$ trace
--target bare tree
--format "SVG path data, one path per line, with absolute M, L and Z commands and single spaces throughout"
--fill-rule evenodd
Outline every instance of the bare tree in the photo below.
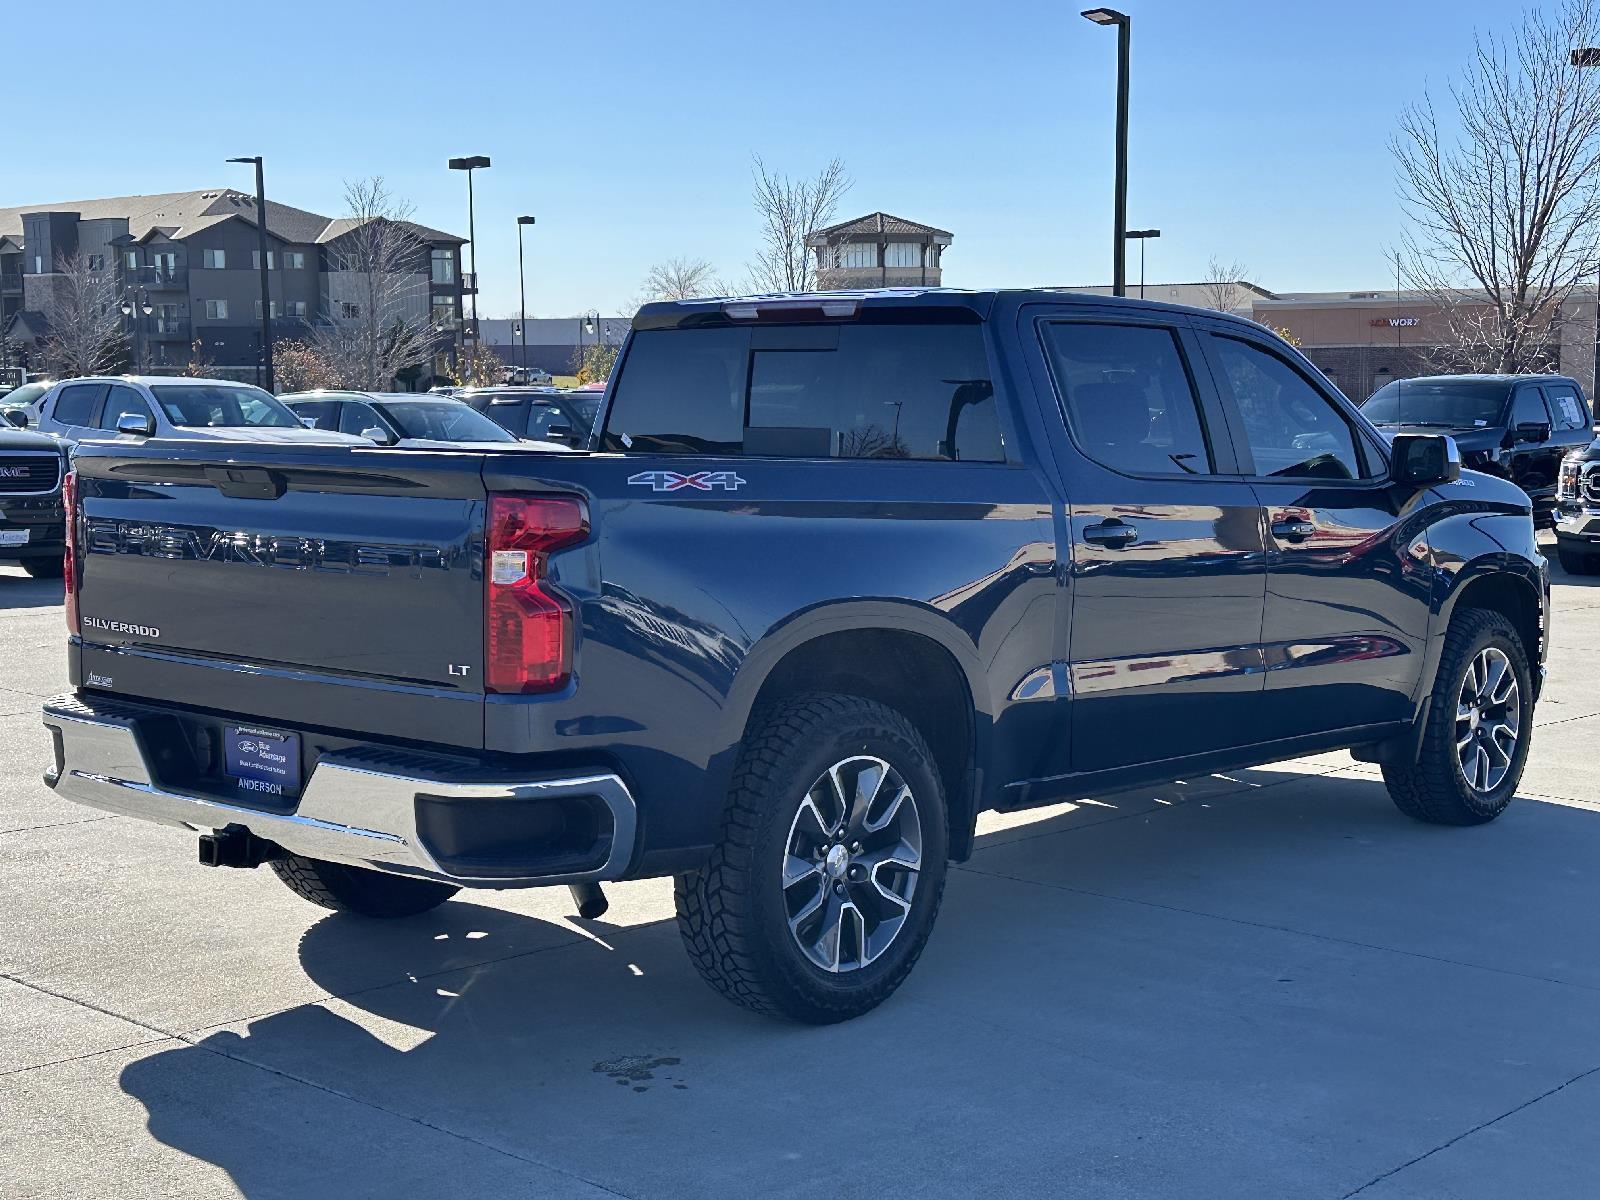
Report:
M 1214 255 L 1209 261 L 1201 285 L 1205 306 L 1218 311 L 1233 312 L 1241 306 L 1241 289 L 1239 285 L 1248 275 L 1248 268 L 1236 260 L 1223 264 Z
M 42 308 L 48 328 L 41 348 L 45 362 L 53 370 L 67 376 L 91 375 L 106 371 L 123 354 L 124 340 L 115 275 L 108 270 L 92 268 L 90 256 L 81 249 L 56 257 L 54 276 L 50 279 Z
M 330 243 L 326 318 L 312 330 L 311 346 L 329 364 L 342 386 L 381 390 L 389 388 L 398 374 L 425 366 L 433 357 L 437 341 L 430 303 L 428 246 L 411 222 L 412 206 L 391 196 L 381 176 L 346 183 L 347 225 Z
M 833 158 L 813 178 L 795 179 L 769 169 L 758 154 L 753 160 L 754 202 L 762 224 L 762 248 L 748 270 L 753 290 L 774 292 L 814 290 L 817 270 L 806 245 L 806 236 L 832 222 L 838 203 L 853 185 L 841 160 Z
M 1562 305 L 1576 286 L 1600 266 L 1600 71 L 1574 66 L 1570 51 L 1600 42 L 1600 13 L 1595 0 L 1564 0 L 1552 15 L 1530 8 L 1512 36 L 1479 35 L 1472 59 L 1448 91 L 1455 116 L 1443 130 L 1430 96 L 1404 110 L 1390 148 L 1396 160 L 1402 203 L 1412 224 L 1394 255 L 1397 278 L 1442 315 L 1447 354 L 1454 368 L 1517 372 L 1549 366 L 1551 345 L 1559 336 Z
M 703 259 L 675 258 L 652 266 L 641 286 L 644 296 L 650 300 L 680 300 L 719 294 L 724 290 L 712 264 Z

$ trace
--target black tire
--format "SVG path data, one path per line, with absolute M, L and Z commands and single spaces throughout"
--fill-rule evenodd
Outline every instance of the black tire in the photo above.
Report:
M 459 891 L 458 887 L 437 881 L 393 875 L 369 869 L 291 855 L 270 863 L 277 877 L 296 894 L 316 905 L 337 912 L 351 912 L 374 918 L 403 918 L 429 911 L 448 900 Z
M 1600 565 L 1597 561 L 1597 556 L 1576 550 L 1570 550 L 1565 545 L 1558 543 L 1557 551 L 1560 564 L 1564 572 L 1570 575 L 1593 575 Z
M 902 714 L 880 703 L 855 696 L 817 693 L 794 696 L 754 715 L 742 746 L 720 835 L 705 868 L 675 878 L 675 901 L 680 932 L 690 957 L 705 981 L 731 1001 L 757 1012 L 813 1024 L 831 1024 L 867 1013 L 890 996 L 908 975 L 923 950 L 942 899 L 949 851 L 946 806 L 937 765 L 921 734 Z M 861 964 L 834 973 L 808 958 L 791 929 L 782 876 L 808 790 L 832 768 L 865 755 L 880 760 L 910 788 L 910 819 L 916 820 L 921 854 L 905 915 L 883 949 L 868 958 L 866 917 L 856 908 L 853 938 Z M 819 902 L 833 909 L 828 890 L 845 897 L 843 881 L 829 885 L 824 860 L 815 869 Z M 834 963 L 842 961 L 843 915 L 834 948 Z M 887 821 L 876 801 L 863 805 L 863 820 L 876 810 Z M 876 882 L 876 868 L 868 868 L 866 878 Z M 858 780 L 853 789 L 858 797 L 865 786 Z
M 1391 797 L 1401 812 L 1426 823 L 1459 826 L 1482 824 L 1495 819 L 1507 807 L 1520 781 L 1532 736 L 1532 680 L 1525 650 L 1516 631 L 1501 613 L 1480 609 L 1468 609 L 1455 615 L 1449 628 L 1434 685 L 1420 755 L 1416 764 L 1385 764 L 1381 771 Z M 1468 671 L 1487 650 L 1499 650 L 1509 662 L 1517 687 L 1517 737 L 1502 779 L 1485 791 L 1470 785 L 1458 756 L 1457 704 Z
M 64 574 L 64 559 L 61 555 L 23 559 L 22 564 L 26 572 L 32 577 L 38 579 L 61 579 Z

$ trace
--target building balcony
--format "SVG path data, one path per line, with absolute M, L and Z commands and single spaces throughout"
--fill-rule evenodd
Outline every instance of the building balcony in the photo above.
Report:
M 191 324 L 187 318 L 174 318 L 148 317 L 145 324 L 145 335 L 153 341 L 191 341 Z
M 472 294 L 478 292 L 478 275 L 474 272 L 463 272 L 461 275 L 460 289 L 463 294 Z
M 153 290 L 175 290 L 186 291 L 188 287 L 187 268 L 183 267 L 168 268 L 147 266 L 138 268 L 130 273 L 133 277 L 128 281 Z
M 297 317 L 276 317 L 271 320 L 271 333 L 274 340 L 291 340 L 302 341 L 309 337 L 312 327 L 309 319 Z

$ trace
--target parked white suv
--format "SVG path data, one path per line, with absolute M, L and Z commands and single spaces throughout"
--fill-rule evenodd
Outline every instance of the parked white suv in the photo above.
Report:
M 286 405 L 261 388 L 230 380 L 164 376 L 110 376 L 69 379 L 58 383 L 38 401 L 37 430 L 72 441 L 125 435 L 191 439 L 225 438 L 236 440 L 333 442 L 371 444 L 349 435 L 308 429 Z

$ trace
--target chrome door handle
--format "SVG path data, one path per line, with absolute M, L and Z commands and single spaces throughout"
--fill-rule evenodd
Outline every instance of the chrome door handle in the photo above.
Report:
M 1301 520 L 1280 521 L 1272 524 L 1271 531 L 1275 537 L 1282 541 L 1299 542 L 1311 537 L 1317 531 L 1313 522 Z
M 1114 518 L 1102 523 L 1085 527 L 1081 534 L 1083 541 L 1117 549 L 1123 549 L 1137 540 L 1139 535 L 1136 527 L 1118 519 Z

